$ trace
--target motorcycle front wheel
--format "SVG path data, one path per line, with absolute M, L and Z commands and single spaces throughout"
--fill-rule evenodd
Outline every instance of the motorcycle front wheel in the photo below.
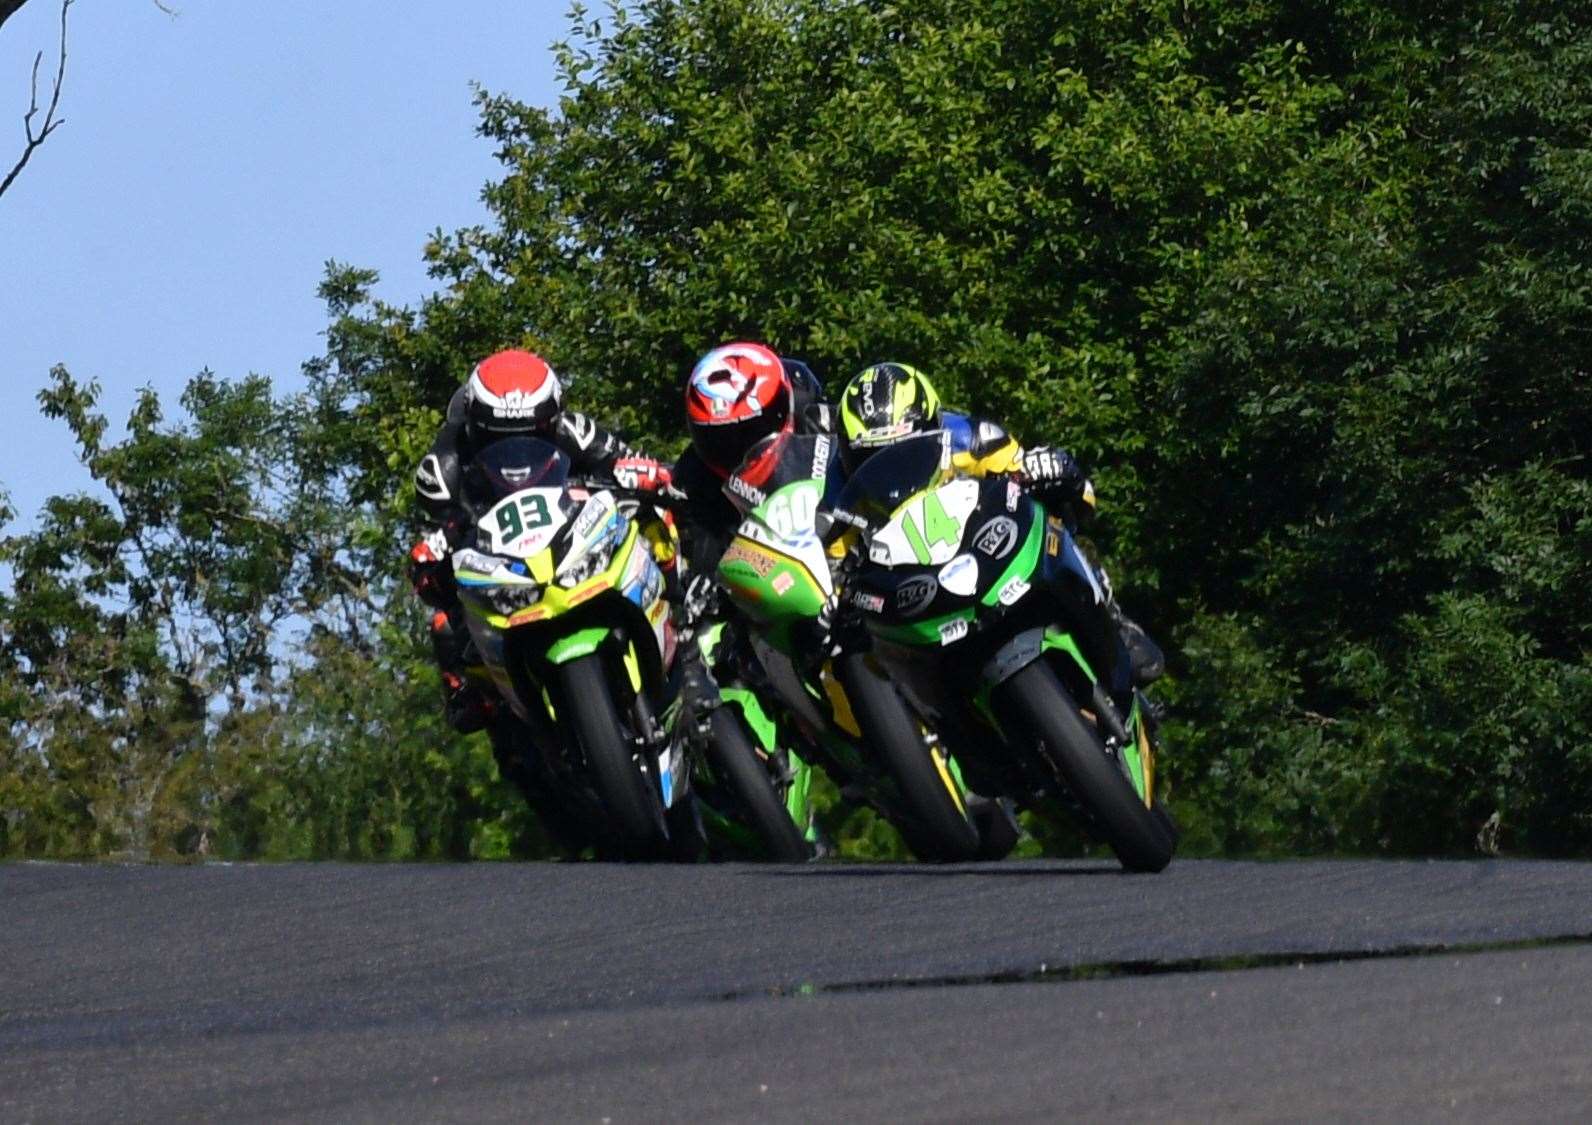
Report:
M 668 854 L 669 835 L 664 818 L 661 796 L 655 791 L 655 783 L 639 766 L 633 754 L 633 741 L 624 730 L 600 655 L 595 652 L 559 666 L 558 673 L 567 720 L 581 748 L 597 790 L 606 807 L 627 859 L 659 859 Z
M 1150 809 L 1079 712 L 1077 706 L 1046 661 L 1036 659 L 1005 681 L 997 690 L 994 702 L 998 714 L 1011 717 L 1039 742 L 1084 811 L 1094 833 L 1115 852 L 1123 867 L 1132 872 L 1160 872 L 1171 862 L 1175 848 L 1175 837 L 1164 818 Z
M 718 778 L 733 795 L 737 811 L 762 842 L 771 861 L 782 863 L 802 863 L 810 857 L 809 846 L 776 789 L 767 767 L 736 708 L 727 703 L 714 709 L 711 719 L 711 736 L 708 748 L 709 759 Z
M 868 747 L 882 759 L 905 801 L 904 823 L 896 824 L 909 848 L 921 859 L 938 862 L 965 862 L 979 859 L 982 843 L 978 829 L 947 766 L 925 740 L 916 715 L 890 682 L 870 669 L 861 654 L 851 654 L 836 661 L 835 670 Z

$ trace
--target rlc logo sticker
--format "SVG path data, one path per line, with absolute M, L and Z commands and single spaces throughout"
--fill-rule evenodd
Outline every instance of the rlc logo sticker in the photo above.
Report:
M 896 609 L 902 617 L 912 617 L 922 612 L 934 598 L 938 591 L 938 582 L 934 577 L 925 575 L 907 580 L 896 588 L 894 601 Z
M 976 549 L 993 559 L 1003 558 L 1010 553 L 1015 545 L 1017 537 L 1017 523 L 1009 517 L 1002 516 L 989 520 L 979 532 L 975 540 Z

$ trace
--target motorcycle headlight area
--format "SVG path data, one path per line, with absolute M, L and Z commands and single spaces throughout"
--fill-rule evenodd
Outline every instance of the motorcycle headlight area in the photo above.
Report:
M 622 536 L 615 531 L 592 544 L 585 554 L 571 564 L 561 568 L 557 575 L 558 582 L 565 587 L 574 587 L 607 569 L 612 560 L 617 545 Z
M 535 605 L 542 599 L 542 587 L 538 584 L 498 585 L 486 591 L 478 591 L 477 596 L 489 604 L 496 613 L 506 616 Z

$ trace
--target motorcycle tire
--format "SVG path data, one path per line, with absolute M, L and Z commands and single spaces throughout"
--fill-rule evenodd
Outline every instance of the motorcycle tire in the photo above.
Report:
M 1040 742 L 1045 752 L 1083 808 L 1094 833 L 1113 850 L 1127 871 L 1149 873 L 1162 871 L 1172 859 L 1176 842 L 1163 817 L 1157 816 L 1140 797 L 1118 764 L 1110 757 L 1049 665 L 1041 660 L 1027 665 L 998 687 L 994 701 L 997 714 L 1012 717 Z
M 633 755 L 631 739 L 625 734 L 600 655 L 593 653 L 560 666 L 558 674 L 565 704 L 560 710 L 566 715 L 591 771 L 592 779 L 607 809 L 626 858 L 646 860 L 664 858 L 669 852 L 669 836 L 664 820 L 661 796 L 655 791 L 655 782 L 639 769 Z
M 935 862 L 966 862 L 978 859 L 982 843 L 979 830 L 948 775 L 935 761 L 923 737 L 916 715 L 890 682 L 868 667 L 862 654 L 852 654 L 836 661 L 835 670 L 868 747 L 882 759 L 904 798 L 906 823 L 897 825 L 908 846 L 919 859 Z
M 979 829 L 981 843 L 978 858 L 983 861 L 996 861 L 1006 858 L 1015 848 L 1021 839 L 1021 830 L 1009 801 L 1002 799 L 978 798 L 969 802 L 970 811 Z
M 733 705 L 723 705 L 712 712 L 708 757 L 717 776 L 734 795 L 737 811 L 762 842 L 772 863 L 802 863 L 810 858 L 811 850 L 776 789 L 743 719 Z

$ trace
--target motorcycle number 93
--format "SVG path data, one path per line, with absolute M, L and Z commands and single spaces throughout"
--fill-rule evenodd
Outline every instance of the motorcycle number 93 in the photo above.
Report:
M 513 494 L 499 501 L 479 522 L 480 528 L 490 536 L 492 553 L 525 558 L 535 554 L 547 546 L 566 520 L 559 504 L 561 490 L 557 488 L 530 488 Z

